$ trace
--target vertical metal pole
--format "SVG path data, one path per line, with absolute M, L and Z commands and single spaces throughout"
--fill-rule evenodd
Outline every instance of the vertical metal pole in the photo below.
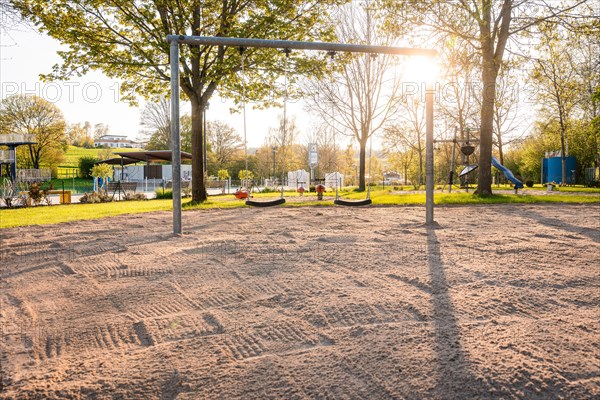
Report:
M 453 141 L 452 154 L 450 170 L 449 175 L 449 193 L 451 193 L 453 182 L 455 163 L 455 150 L 457 142 L 457 132 L 458 128 L 456 125 L 454 132 L 454 137 Z
M 208 176 L 207 169 L 207 151 L 206 147 L 207 141 L 207 131 L 206 114 L 206 110 L 208 106 L 208 104 L 204 106 L 203 111 L 203 167 L 204 173 L 206 177 Z
M 435 90 L 433 82 L 428 82 L 426 86 L 426 91 L 425 95 L 426 99 L 426 224 L 433 224 L 434 220 L 434 170 L 433 131 L 433 103 Z
M 181 205 L 181 168 L 179 112 L 179 71 L 178 67 L 179 49 L 179 43 L 173 39 L 170 44 L 170 58 L 171 80 L 171 124 L 172 158 L 172 170 L 173 210 L 173 233 L 177 235 L 182 233 L 182 225 L 181 216 L 182 212 Z

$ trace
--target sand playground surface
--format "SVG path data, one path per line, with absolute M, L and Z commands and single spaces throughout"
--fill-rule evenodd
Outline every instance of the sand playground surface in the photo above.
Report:
M 240 209 L 183 212 L 184 237 L 172 237 L 170 212 L 151 213 L 53 225 L 1 230 L 0 256 L 1 398 L 6 399 L 440 399 L 484 398 L 585 399 L 600 398 L 600 205 L 517 205 L 436 207 L 437 229 L 424 227 L 424 207 L 336 208 L 332 207 Z

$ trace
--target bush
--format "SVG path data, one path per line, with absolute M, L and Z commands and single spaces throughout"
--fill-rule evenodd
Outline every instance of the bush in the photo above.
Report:
M 94 203 L 110 202 L 112 201 L 112 197 L 107 194 L 103 192 L 94 192 L 90 193 L 84 193 L 84 195 L 80 198 L 80 202 L 89 204 Z
M 78 167 L 79 165 L 79 174 L 81 178 L 90 178 L 91 171 L 94 166 L 95 161 L 96 162 L 100 160 L 99 159 L 95 157 L 91 156 L 84 156 L 79 158 Z
M 28 195 L 29 200 L 31 201 L 33 205 L 39 205 L 44 203 L 50 206 L 51 202 L 48 196 L 49 189 L 41 189 L 41 183 L 34 182 L 29 186 Z
M 403 190 L 402 186 L 394 186 L 393 189 L 395 191 L 399 191 Z
M 133 201 L 147 200 L 147 198 L 145 194 L 143 193 L 137 193 L 133 194 L 126 194 L 125 197 L 126 200 L 135 200 Z
M 173 193 L 171 189 L 165 189 L 165 190 L 158 188 L 160 189 L 156 189 L 155 194 L 156 192 L 156 199 L 172 199 L 173 197 Z
M 527 180 L 525 183 L 526 186 L 530 188 L 533 187 L 534 183 L 534 181 L 532 180 Z
M 271 193 L 278 192 L 280 191 L 276 188 L 275 188 L 266 187 L 261 190 L 261 193 Z

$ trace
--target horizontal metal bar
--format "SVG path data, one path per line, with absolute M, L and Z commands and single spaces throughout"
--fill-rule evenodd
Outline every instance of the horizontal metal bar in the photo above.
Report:
M 437 52 L 431 49 L 398 47 L 369 45 L 349 44 L 321 42 L 257 39 L 245 38 L 219 37 L 194 36 L 174 35 L 167 35 L 167 39 L 168 43 L 175 42 L 196 45 L 201 45 L 241 47 L 274 48 L 286 49 L 315 50 L 331 52 L 353 52 L 375 54 L 385 54 L 435 57 Z
M 457 139 L 455 140 L 451 139 L 445 140 L 437 139 L 433 141 L 436 143 L 467 143 L 474 142 L 476 143 L 480 141 L 479 139 L 472 139 L 468 140 L 464 139 Z

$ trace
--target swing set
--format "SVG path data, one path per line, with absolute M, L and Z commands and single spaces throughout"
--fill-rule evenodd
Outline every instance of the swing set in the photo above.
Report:
M 285 76 L 286 82 L 284 104 L 284 133 L 286 128 L 287 74 L 287 60 L 292 49 L 321 51 L 331 54 L 337 52 L 344 52 L 374 54 L 382 54 L 435 57 L 437 51 L 429 49 L 368 45 L 280 40 L 221 37 L 189 36 L 182 35 L 167 35 L 166 39 L 170 46 L 171 98 L 171 130 L 173 154 L 173 234 L 182 234 L 181 213 L 181 179 L 179 105 L 180 90 L 179 85 L 179 45 L 184 44 L 200 46 L 221 46 L 238 48 L 242 55 L 242 73 L 244 74 L 244 50 L 249 47 L 256 48 L 269 48 L 282 49 L 286 55 L 286 65 Z M 433 223 L 433 98 L 434 90 L 431 84 L 427 85 L 426 92 L 427 145 L 426 152 L 426 196 L 426 223 Z M 282 180 L 281 198 L 270 201 L 257 201 L 249 198 L 249 193 L 246 193 L 246 204 L 250 206 L 264 207 L 286 203 L 283 194 L 283 175 Z M 339 198 L 336 191 L 335 205 L 366 205 L 371 203 L 369 190 L 366 199 L 358 201 L 352 201 Z M 244 137 L 244 144 L 246 147 L 245 77 L 244 75 L 243 93 Z M 247 148 L 246 151 L 246 171 L 248 171 L 247 164 Z

